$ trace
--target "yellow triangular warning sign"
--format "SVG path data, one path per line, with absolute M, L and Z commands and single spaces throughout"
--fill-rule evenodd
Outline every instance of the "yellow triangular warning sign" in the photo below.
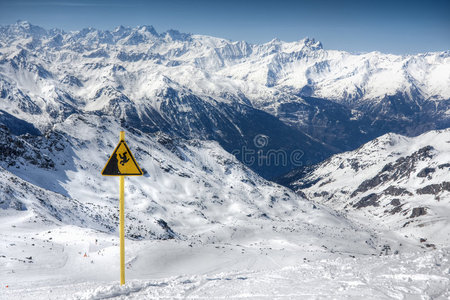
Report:
M 136 162 L 125 141 L 121 140 L 117 146 L 103 169 L 101 174 L 105 176 L 139 176 L 144 174 Z

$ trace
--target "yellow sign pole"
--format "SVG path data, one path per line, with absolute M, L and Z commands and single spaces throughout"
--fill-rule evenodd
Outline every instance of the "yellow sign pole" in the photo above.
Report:
M 125 284 L 125 252 L 124 229 L 124 192 L 125 180 L 125 176 L 120 176 L 120 205 L 119 203 L 120 209 L 119 207 L 120 213 L 120 230 L 119 228 L 120 234 L 120 283 L 121 285 Z M 125 132 L 121 130 L 120 135 L 120 141 L 124 141 L 125 139 Z
M 125 176 L 142 176 L 143 172 L 138 165 L 134 158 L 125 141 L 125 131 L 120 131 L 120 140 L 113 153 L 106 164 L 101 173 L 104 176 L 120 176 L 120 192 L 119 215 L 120 222 L 119 226 L 120 244 L 120 283 L 121 285 L 125 284 L 125 243 L 124 238 L 125 234 L 124 225 L 125 220 L 124 215 L 124 196 Z

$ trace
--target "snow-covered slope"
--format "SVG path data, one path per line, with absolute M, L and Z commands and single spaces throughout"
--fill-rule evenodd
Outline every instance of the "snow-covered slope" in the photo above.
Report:
M 417 137 L 410 138 L 395 134 L 387 134 L 362 146 L 357 150 L 336 155 L 306 171 L 300 180 L 295 180 L 295 174 L 290 174 L 291 186 L 296 190 L 301 191 L 310 199 L 346 213 L 352 219 L 356 218 L 381 230 L 398 232 L 429 247 L 449 245 L 450 241 L 450 129 L 436 131 L 431 131 Z
M 346 249 L 345 243 L 339 246 L 335 237 L 344 234 L 353 235 L 356 228 L 326 210 L 315 209 L 312 204 L 283 187 L 264 180 L 237 161 L 233 156 L 225 151 L 215 142 L 178 140 L 162 134 L 149 135 L 130 128 L 127 139 L 137 160 L 145 171 L 145 177 L 127 179 L 127 236 L 137 239 L 159 238 L 198 239 L 202 241 L 229 241 L 232 236 L 250 238 L 256 230 L 264 231 L 259 224 L 280 224 L 284 229 L 268 228 L 269 231 L 292 231 L 302 235 L 302 239 L 316 239 L 317 235 L 330 234 L 330 244 Z M 2 208 L 11 211 L 44 215 L 42 221 L 55 221 L 111 232 L 116 232 L 118 219 L 117 208 L 118 178 L 102 177 L 99 173 L 118 141 L 117 134 L 121 128 L 113 118 L 90 115 L 83 116 L 74 114 L 54 127 L 53 131 L 45 136 L 15 136 L 2 129 Z M 360 241 L 371 238 L 363 234 Z M 345 228 L 339 233 L 339 227 Z M 69 219 L 66 223 L 65 214 Z

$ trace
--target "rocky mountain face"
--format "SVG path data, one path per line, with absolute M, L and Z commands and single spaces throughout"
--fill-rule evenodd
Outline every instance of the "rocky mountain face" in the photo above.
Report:
M 333 153 L 353 149 L 366 142 L 387 132 L 416 135 L 428 130 L 450 127 L 448 110 L 450 95 L 450 54 L 445 52 L 400 56 L 379 53 L 353 54 L 341 51 L 325 50 L 320 43 L 310 38 L 290 43 L 275 40 L 260 45 L 182 33 L 172 30 L 159 34 L 151 25 L 132 28 L 118 27 L 112 31 L 103 31 L 90 28 L 68 33 L 58 29 L 46 30 L 25 21 L 0 28 L 0 108 L 4 113 L 28 122 L 43 133 L 73 114 L 91 113 L 112 116 L 126 125 L 148 133 L 162 132 L 185 139 L 215 140 L 224 148 L 265 178 L 277 177 L 296 167 L 317 163 Z M 283 164 L 270 159 L 269 151 L 279 151 L 283 157 Z M 246 160 L 244 153 L 249 150 L 253 159 Z M 264 138 L 264 143 L 255 143 L 255 138 Z M 291 159 L 295 154 L 299 159 Z
M 357 150 L 336 155 L 321 163 L 298 172 L 293 172 L 282 179 L 295 190 L 309 199 L 328 206 L 367 223 L 377 224 L 379 230 L 394 231 L 421 242 L 427 247 L 434 247 L 438 244 L 447 244 L 450 238 L 448 227 L 450 212 L 450 129 L 431 131 L 422 135 L 412 138 L 394 134 L 387 134 L 361 146 Z

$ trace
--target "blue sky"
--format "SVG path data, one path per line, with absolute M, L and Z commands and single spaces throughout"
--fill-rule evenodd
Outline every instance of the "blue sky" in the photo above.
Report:
M 318 0 L 296 1 L 243 1 L 230 0 L 226 1 L 203 0 L 193 1 L 167 0 L 163 1 L 71 0 L 16 0 L 8 1 L 0 0 L 0 24 L 11 24 L 19 20 L 25 20 L 45 28 L 61 28 L 68 31 L 91 27 L 102 29 L 112 29 L 118 25 L 134 26 L 141 25 L 153 25 L 159 33 L 168 29 L 177 29 L 183 32 L 210 35 L 235 40 L 244 40 L 254 43 L 263 43 L 275 38 L 291 42 L 308 36 L 321 41 L 326 49 L 336 49 L 354 52 L 364 52 L 377 50 L 383 52 L 401 54 L 433 51 L 450 50 L 450 1 L 394 1 L 377 0 L 367 1 L 322 1 Z

